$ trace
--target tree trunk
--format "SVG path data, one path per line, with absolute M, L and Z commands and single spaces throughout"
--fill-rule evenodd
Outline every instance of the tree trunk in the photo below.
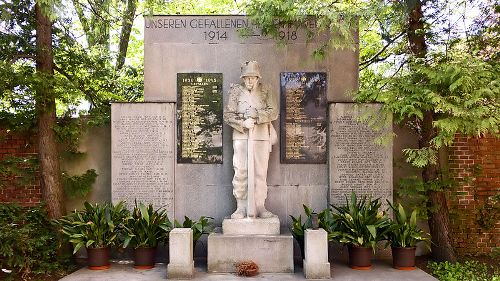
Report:
M 445 192 L 441 191 L 428 190 L 427 195 L 429 199 L 429 206 L 436 210 L 429 212 L 428 222 L 432 239 L 431 247 L 434 260 L 439 261 L 457 262 L 456 254 L 452 245 L 451 238 L 449 214 Z M 436 132 L 432 125 L 434 118 L 432 111 L 426 111 L 424 114 L 424 118 L 422 124 L 422 130 L 419 142 L 419 148 L 429 147 L 431 139 L 435 136 Z M 422 179 L 424 183 L 428 184 L 439 179 L 439 169 L 437 165 L 427 165 L 422 172 Z
M 63 191 L 61 182 L 59 160 L 55 137 L 55 133 L 53 129 L 56 123 L 56 107 L 50 79 L 46 84 L 37 88 L 36 102 L 38 118 L 38 145 L 41 175 L 42 198 L 47 205 L 48 216 L 53 219 L 58 218 L 65 214 Z M 40 3 L 37 2 L 35 7 L 36 17 L 36 69 L 42 77 L 49 77 L 53 75 L 52 35 L 52 23 L 40 8 Z
M 431 248 L 434 259 L 438 261 L 445 261 L 456 262 L 456 254 L 451 242 L 449 214 L 448 210 L 446 197 L 443 191 L 438 191 L 428 190 L 429 205 L 437 210 L 430 212 L 428 222 L 432 239 L 432 243 Z M 424 31 L 424 24 L 421 0 L 418 0 L 414 2 L 410 1 L 414 5 L 410 7 L 408 30 L 409 47 L 413 55 L 418 58 L 424 58 L 427 50 Z M 436 135 L 435 129 L 433 127 L 434 115 L 432 111 L 426 111 L 422 120 L 420 137 L 419 142 L 419 148 L 430 147 L 432 138 Z M 422 172 L 422 179 L 425 184 L 429 184 L 433 181 L 438 180 L 438 166 L 434 165 L 427 165 Z
M 127 0 L 127 9 L 123 17 L 121 35 L 120 33 L 119 50 L 116 66 L 116 69 L 120 69 L 123 67 L 127 53 L 128 45 L 131 31 L 135 15 L 137 4 L 137 0 Z

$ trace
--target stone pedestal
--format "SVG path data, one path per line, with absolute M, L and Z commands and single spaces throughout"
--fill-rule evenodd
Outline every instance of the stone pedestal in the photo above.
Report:
M 208 240 L 208 272 L 212 273 L 223 272 L 236 272 L 235 264 L 244 261 L 254 261 L 259 267 L 259 272 L 276 273 L 294 273 L 293 256 L 293 239 L 292 235 L 238 235 L 214 233 L 209 235 Z
M 271 235 L 280 235 L 280 220 L 276 217 L 271 218 L 263 219 L 254 219 L 250 218 L 240 219 L 224 219 L 222 226 L 224 234 L 235 235 L 250 235 L 254 234 Z
M 305 232 L 305 236 L 304 238 L 305 242 L 304 246 L 305 256 L 303 263 L 304 274 L 306 279 L 326 279 L 330 278 L 330 264 L 328 261 L 328 245 L 327 232 L 323 229 L 313 230 L 308 228 Z
M 167 279 L 191 279 L 194 274 L 193 245 L 193 233 L 192 229 L 188 228 L 174 228 L 169 235 L 169 252 L 170 262 L 167 267 Z

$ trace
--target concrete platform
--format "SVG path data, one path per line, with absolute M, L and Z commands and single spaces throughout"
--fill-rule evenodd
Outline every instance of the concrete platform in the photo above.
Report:
M 228 273 L 236 271 L 235 263 L 251 260 L 257 263 L 261 272 L 272 273 L 290 273 L 294 272 L 293 250 L 293 238 L 291 234 L 275 235 L 232 235 L 216 233 L 211 233 L 208 237 L 208 253 L 207 257 L 208 263 L 208 271 L 211 273 Z
M 374 261 L 372 269 L 367 271 L 355 270 L 349 268 L 346 263 L 333 262 L 331 268 L 331 274 L 332 278 L 323 280 L 346 281 L 435 281 L 438 280 L 419 269 L 411 271 L 402 271 L 391 268 L 391 261 L 386 261 Z M 132 263 L 128 264 L 122 264 L 112 263 L 111 269 L 101 271 L 95 271 L 84 268 L 77 271 L 59 280 L 62 281 L 161 281 L 166 280 L 166 264 L 157 264 L 155 268 L 148 270 L 138 270 L 134 269 Z M 240 277 L 234 274 L 228 273 L 207 273 L 206 266 L 206 261 L 201 261 L 197 260 L 196 265 L 194 278 L 190 280 L 201 281 L 213 281 L 217 280 L 228 281 L 258 280 L 261 281 L 285 281 L 306 280 L 303 274 L 301 267 L 295 265 L 295 272 L 290 274 L 280 273 L 262 273 L 254 277 Z

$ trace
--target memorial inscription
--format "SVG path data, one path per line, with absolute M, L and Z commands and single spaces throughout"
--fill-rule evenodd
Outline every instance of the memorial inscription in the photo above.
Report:
M 381 197 L 384 204 L 388 200 L 392 202 L 392 145 L 383 146 L 375 143 L 376 139 L 386 132 L 372 130 L 366 123 L 358 121 L 358 117 L 367 109 L 371 110 L 376 109 L 378 105 L 358 106 L 351 104 L 333 104 L 331 114 L 331 161 L 331 168 L 330 172 L 331 178 L 330 203 L 336 205 L 345 204 L 345 195 L 349 195 L 353 190 L 359 195 L 367 195 L 376 198 Z
M 177 110 L 177 129 L 178 127 L 177 160 L 178 163 L 198 163 L 202 164 L 215 163 L 219 164 L 223 162 L 222 147 L 222 73 L 177 73 L 177 91 L 178 95 Z
M 159 39 L 164 35 L 156 32 L 162 31 L 162 33 L 167 32 L 174 35 L 178 32 L 183 34 L 185 38 L 189 38 L 190 42 L 217 44 L 221 44 L 244 40 L 248 42 L 257 42 L 268 41 L 273 42 L 270 37 L 262 35 L 259 28 L 251 22 L 249 18 L 242 16 L 197 16 L 193 17 L 177 16 L 159 16 L 155 17 L 149 17 L 145 18 L 145 30 L 148 30 L 146 37 L 153 33 L 159 34 L 154 38 Z M 313 42 L 317 39 L 313 37 L 303 29 L 300 29 L 292 25 L 285 25 L 280 27 L 277 35 L 280 40 L 292 42 Z M 312 17 L 305 22 L 305 27 L 312 31 L 317 30 L 317 21 Z M 165 38 L 165 40 L 170 40 L 173 38 Z
M 285 72 L 280 74 L 281 94 L 281 163 L 295 163 L 324 164 L 327 160 L 327 97 L 326 93 L 327 85 L 327 80 L 326 73 L 314 72 Z
M 125 200 L 128 208 L 133 208 L 135 200 L 146 203 L 152 203 L 156 208 L 165 207 L 169 215 L 174 215 L 174 167 L 173 163 L 174 155 L 174 143 L 172 135 L 174 131 L 173 105 L 148 103 L 141 104 L 114 103 L 112 107 L 112 198 L 113 202 Z

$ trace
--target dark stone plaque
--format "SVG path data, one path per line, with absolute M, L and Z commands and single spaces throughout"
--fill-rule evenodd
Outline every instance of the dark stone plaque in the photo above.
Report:
M 327 95 L 327 80 L 326 73 L 316 72 L 283 72 L 280 76 L 281 98 L 281 117 L 280 121 L 281 129 L 281 163 L 325 164 L 327 160 Z
M 177 73 L 177 122 L 178 126 L 177 163 L 197 163 L 204 164 L 215 163 L 222 164 L 222 120 L 223 116 L 222 97 L 222 73 Z

